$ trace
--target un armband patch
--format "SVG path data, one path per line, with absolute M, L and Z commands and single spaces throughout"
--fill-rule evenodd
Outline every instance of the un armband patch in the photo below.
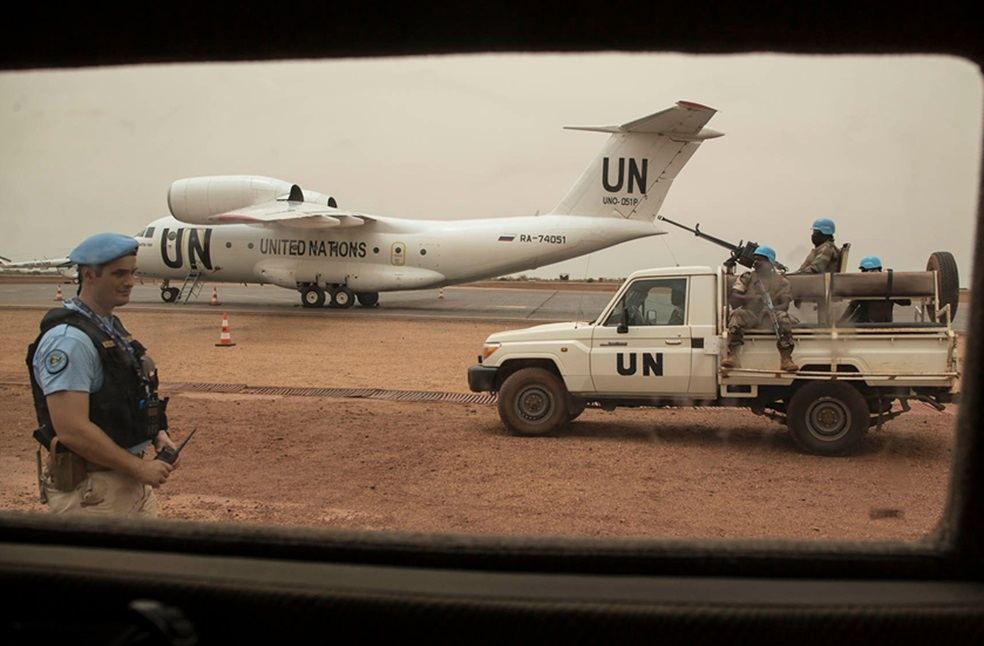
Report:
M 64 351 L 57 349 L 53 349 L 44 357 L 44 365 L 47 372 L 52 375 L 58 374 L 66 368 L 69 362 L 69 357 Z

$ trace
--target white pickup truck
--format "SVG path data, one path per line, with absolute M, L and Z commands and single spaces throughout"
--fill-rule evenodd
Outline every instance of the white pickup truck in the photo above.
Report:
M 841 455 L 857 447 L 868 429 L 909 410 L 909 399 L 921 400 L 940 410 L 953 400 L 953 388 L 958 377 L 957 343 L 951 322 L 957 303 L 956 265 L 948 252 L 937 252 L 931 257 L 928 272 L 844 273 L 789 276 L 794 298 L 805 303 L 801 308 L 830 323 L 802 323 L 794 327 L 794 360 L 800 367 L 798 372 L 781 372 L 773 330 L 747 331 L 738 369 L 722 369 L 718 363 L 727 344 L 728 294 L 736 276 L 724 268 L 676 267 L 633 272 L 594 322 L 565 322 L 496 333 L 487 338 L 479 363 L 467 371 L 471 391 L 498 393 L 498 412 L 505 426 L 518 435 L 543 435 L 560 431 L 589 405 L 611 410 L 623 406 L 739 406 L 784 421 L 800 449 L 823 455 Z M 880 301 L 882 305 L 900 299 L 911 301 L 911 322 L 839 324 L 838 316 L 851 301 Z

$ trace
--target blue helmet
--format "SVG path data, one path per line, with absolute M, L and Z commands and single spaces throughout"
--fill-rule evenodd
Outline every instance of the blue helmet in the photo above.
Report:
M 863 258 L 860 262 L 859 268 L 865 270 L 872 270 L 879 269 L 883 266 L 879 258 L 874 256 L 868 256 Z
M 812 225 L 812 229 L 820 232 L 826 235 L 834 235 L 835 231 L 835 225 L 832 220 L 825 218 L 815 219 Z
M 771 247 L 759 245 L 755 250 L 753 255 L 762 256 L 768 259 L 771 264 L 774 264 L 776 261 L 776 256 L 775 252 Z

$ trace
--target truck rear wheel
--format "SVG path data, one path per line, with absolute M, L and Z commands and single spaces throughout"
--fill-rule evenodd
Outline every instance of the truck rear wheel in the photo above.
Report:
M 523 368 L 510 375 L 503 383 L 500 389 L 497 404 L 500 417 L 506 427 L 515 434 L 526 436 L 541 436 L 557 432 L 567 424 L 569 415 L 568 400 L 569 396 L 563 383 L 555 374 L 543 368 Z
M 842 455 L 856 448 L 862 440 L 868 428 L 870 412 L 866 400 L 856 388 L 844 382 L 832 381 L 814 381 L 801 386 L 793 396 L 788 406 L 788 426 L 795 444 L 803 451 L 828 456 Z
M 956 313 L 959 302 L 959 279 L 957 266 L 953 255 L 946 251 L 939 251 L 931 254 L 927 263 L 927 271 L 938 271 L 939 307 L 950 305 L 950 315 L 951 321 Z M 933 307 L 928 307 L 929 315 L 935 318 L 935 312 Z

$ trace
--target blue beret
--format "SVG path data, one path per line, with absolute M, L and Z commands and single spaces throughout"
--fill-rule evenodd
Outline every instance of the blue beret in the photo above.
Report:
M 84 265 L 99 265 L 111 262 L 117 259 L 135 253 L 138 247 L 138 243 L 134 237 L 115 233 L 101 233 L 89 237 L 72 250 L 69 255 L 70 263 Z

